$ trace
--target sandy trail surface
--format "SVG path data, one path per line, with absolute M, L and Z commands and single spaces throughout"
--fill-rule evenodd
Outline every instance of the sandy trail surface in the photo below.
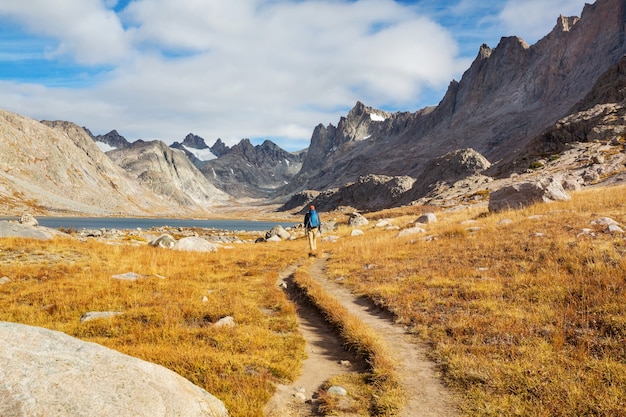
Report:
M 326 257 L 319 257 L 311 266 L 309 274 L 344 306 L 351 313 L 372 329 L 388 346 L 389 350 L 399 365 L 400 378 L 407 395 L 407 403 L 398 416 L 405 417 L 450 417 L 458 415 L 453 395 L 444 386 L 433 363 L 426 358 L 424 351 L 417 340 L 394 322 L 391 314 L 377 307 L 369 300 L 355 296 L 346 288 L 328 279 L 325 273 Z M 294 265 L 281 273 L 280 281 L 287 285 L 288 294 L 298 307 L 300 329 L 307 343 L 307 358 L 304 363 L 301 376 L 292 384 L 279 386 L 275 395 L 266 408 L 266 415 L 272 417 L 278 416 L 291 417 L 317 416 L 316 390 L 331 376 L 362 369 L 364 365 L 343 349 L 343 344 L 331 325 L 325 322 L 320 313 L 293 290 L 291 278 L 298 265 Z M 342 365 L 340 361 L 350 361 L 350 366 Z

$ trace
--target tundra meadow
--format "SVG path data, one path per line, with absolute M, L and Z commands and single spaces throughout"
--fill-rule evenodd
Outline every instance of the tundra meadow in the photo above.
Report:
M 339 224 L 336 242 L 322 242 L 322 250 L 327 253 L 326 278 L 348 286 L 357 295 L 368 297 L 394 314 L 398 323 L 416 335 L 440 370 L 443 380 L 458 398 L 461 416 L 626 416 L 626 235 L 608 232 L 604 217 L 626 225 L 626 186 L 587 189 L 572 194 L 572 201 L 535 205 L 524 209 L 493 214 L 480 205 L 455 211 L 414 206 L 365 214 L 370 221 L 362 236 L 351 236 L 346 215 L 322 213 L 322 221 L 332 216 Z M 367 328 L 361 327 L 307 276 L 306 240 L 241 245 L 211 253 L 178 252 L 149 246 L 145 242 L 130 239 L 124 244 L 113 245 L 93 240 L 58 238 L 49 241 L 0 238 L 0 275 L 11 279 L 0 287 L 0 320 L 47 327 L 168 367 L 223 400 L 232 416 L 260 416 L 277 383 L 295 379 L 305 356 L 304 341 L 298 331 L 296 308 L 276 282 L 281 271 L 297 263 L 294 281 L 323 310 L 330 326 L 339 332 L 349 348 L 366 358 L 370 370 L 342 381 L 354 385 L 350 395 L 358 395 L 361 408 L 350 411 L 355 415 L 397 415 L 406 394 L 399 391 L 393 364 L 385 360 L 384 346 Z M 422 233 L 399 237 L 397 228 L 375 227 L 381 218 L 402 229 L 413 226 L 417 216 L 426 211 L 434 211 L 438 222 L 426 224 Z M 88 311 L 121 311 L 113 318 L 81 322 L 80 318 Z M 136 282 L 111 278 L 131 271 L 141 275 Z M 322 392 L 326 414 L 341 414 Z M 235 326 L 216 326 L 223 317 L 233 317 Z

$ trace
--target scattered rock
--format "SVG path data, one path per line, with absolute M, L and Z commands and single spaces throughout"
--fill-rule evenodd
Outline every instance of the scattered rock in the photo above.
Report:
M 277 236 L 282 240 L 288 240 L 291 236 L 289 232 L 284 229 L 281 225 L 276 226 L 266 233 L 265 238 L 269 240 L 271 238 L 275 236 Z
M 592 221 L 590 224 L 593 225 L 609 226 L 612 225 L 619 225 L 619 223 L 613 219 L 608 217 L 602 217 Z
M 176 241 L 171 235 L 167 234 L 162 234 L 157 238 L 152 241 L 149 242 L 149 245 L 156 247 L 166 248 L 170 249 L 173 248 L 176 243 Z
M 227 417 L 228 413 L 223 403 L 203 389 L 193 384 L 176 373 L 161 366 L 132 357 L 94 343 L 85 342 L 56 331 L 13 323 L 0 322 L 0 378 L 2 382 L 0 408 L 0 416 L 89 416 L 94 415 L 128 417 L 179 416 L 198 417 Z
M 11 280 L 9 277 L 5 276 L 4 276 L 0 278 L 0 285 L 6 284 L 12 281 Z
M 231 316 L 227 316 L 218 320 L 214 325 L 214 327 L 235 327 L 236 323 L 233 317 Z
M 363 216 L 359 213 L 357 212 L 353 212 L 353 214 L 352 212 L 348 221 L 348 226 L 353 227 L 361 227 L 366 225 L 370 222 Z
M 426 224 L 438 222 L 435 214 L 433 213 L 426 213 L 422 215 L 416 220 L 416 223 Z
M 81 316 L 80 321 L 81 323 L 93 320 L 101 319 L 110 318 L 123 314 L 122 312 L 116 311 L 111 311 L 101 312 L 94 311 L 83 314 L 83 316 Z
M 405 229 L 401 230 L 398 234 L 398 237 L 402 237 L 420 233 L 424 233 L 426 232 L 423 228 L 419 227 L 412 227 L 410 228 Z
M 209 252 L 217 252 L 217 246 L 203 238 L 194 236 L 189 237 L 185 237 L 176 242 L 172 249 L 182 251 Z
M 612 224 L 608 226 L 607 231 L 612 234 L 624 234 L 624 230 L 620 227 L 617 225 Z
M 114 275 L 110 277 L 114 279 L 133 281 L 137 281 L 138 279 L 146 277 L 146 276 L 134 273 L 135 272 L 126 272 L 128 273 Z
M 20 224 L 30 226 L 38 226 L 38 221 L 29 213 L 25 213 L 20 217 L 19 222 Z
M 351 236 L 355 237 L 356 236 L 363 236 L 364 234 L 365 233 L 361 230 L 359 229 L 355 229 L 351 231 Z
M 283 240 L 280 238 L 281 237 L 276 235 L 264 240 L 267 242 L 280 242 Z
M 340 386 L 331 386 L 327 391 L 327 392 L 329 395 L 338 396 L 347 396 L 347 390 L 344 388 Z
M 375 226 L 377 228 L 383 228 L 387 227 L 391 225 L 389 221 L 384 219 L 382 219 L 377 222 Z
M 508 225 L 513 223 L 513 220 L 506 218 L 501 220 L 496 224 L 499 225 Z

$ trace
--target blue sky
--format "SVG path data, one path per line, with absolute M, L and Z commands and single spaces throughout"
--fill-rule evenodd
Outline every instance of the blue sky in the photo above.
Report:
M 0 0 L 0 108 L 40 120 L 67 120 L 88 128 L 96 135 L 115 129 L 130 141 L 159 139 L 169 144 L 193 133 L 203 137 L 210 146 L 219 138 L 231 145 L 246 137 L 257 143 L 268 138 L 289 151 L 307 147 L 316 124 L 336 124 L 358 100 L 371 107 L 392 111 L 414 111 L 439 102 L 451 80 L 460 78 L 484 43 L 495 48 L 502 36 L 516 35 L 532 45 L 553 28 L 559 15 L 580 16 L 586 0 L 160 0 Z

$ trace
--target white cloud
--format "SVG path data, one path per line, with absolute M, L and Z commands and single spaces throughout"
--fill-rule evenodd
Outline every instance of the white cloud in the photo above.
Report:
M 8 18 L 27 27 L 30 32 L 37 35 L 50 36 L 58 40 L 57 48 L 46 52 L 51 59 L 69 56 L 78 63 L 90 65 L 118 63 L 128 52 L 128 47 L 123 29 L 117 15 L 112 11 L 107 9 L 100 0 L 83 0 L 79 1 L 69 0 L 32 0 L 26 1 L 0 0 L 0 17 Z
M 501 23 L 501 27 L 508 32 L 501 35 L 505 36 L 514 35 L 524 39 L 530 43 L 534 43 L 549 33 L 554 27 L 559 15 L 570 16 L 580 16 L 584 6 L 590 0 L 526 0 L 522 2 L 515 0 L 508 0 L 498 17 Z
M 441 0 L 430 1 L 438 14 L 449 13 L 449 22 L 464 17 L 457 28 L 445 27 L 431 10 L 414 5 L 402 5 L 392 0 L 134 0 L 118 15 L 113 10 L 116 0 L 0 0 L 0 19 L 9 18 L 33 34 L 50 37 L 55 47 L 50 51 L 49 60 L 70 59 L 82 65 L 101 65 L 113 69 L 95 79 L 91 87 L 61 88 L 26 82 L 0 82 L 0 107 L 40 119 L 66 119 L 88 127 L 97 135 L 116 129 L 128 139 L 161 139 L 171 143 L 191 132 L 204 137 L 209 145 L 219 137 L 230 145 L 244 138 L 269 138 L 287 148 L 307 143 L 316 124 L 336 123 L 357 100 L 377 108 L 393 107 L 411 111 L 434 102 L 424 103 L 424 92 L 442 91 L 469 66 L 467 55 L 460 57 L 458 36 L 480 27 L 480 31 L 499 30 L 522 36 L 540 30 L 539 20 L 550 19 L 552 27 L 559 13 L 566 14 L 578 0 L 528 0 L 522 13 L 515 2 L 494 5 L 484 0 L 453 1 L 455 8 L 448 10 Z M 476 53 L 479 45 L 471 45 Z

